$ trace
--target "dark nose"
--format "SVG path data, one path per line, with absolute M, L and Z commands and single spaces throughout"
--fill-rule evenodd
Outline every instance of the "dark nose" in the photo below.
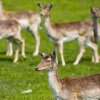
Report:
M 35 68 L 36 71 L 38 71 L 38 68 Z
M 40 16 L 43 16 L 42 12 L 41 14 L 40 12 Z

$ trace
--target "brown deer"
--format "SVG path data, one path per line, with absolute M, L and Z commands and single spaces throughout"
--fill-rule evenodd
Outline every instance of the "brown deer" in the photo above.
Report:
M 21 43 L 22 47 L 22 54 L 23 58 L 26 58 L 25 53 L 25 42 L 21 35 L 21 27 L 19 23 L 17 21 L 13 20 L 6 20 L 4 21 L 0 21 L 0 39 L 5 38 L 11 43 L 14 44 L 15 48 L 16 48 L 14 61 L 12 62 L 16 63 L 18 61 L 19 49 L 19 43 Z
M 40 71 L 46 70 L 48 73 L 48 80 L 50 85 L 53 90 L 55 97 L 56 100 L 100 100 L 100 74 L 97 74 L 89 76 L 82 77 L 76 78 L 70 77 L 72 78 L 68 77 L 64 78 L 59 78 L 57 74 L 56 54 L 55 51 L 51 54 L 39 53 L 42 58 L 42 60 L 37 66 L 35 69 L 35 70 Z
M 40 38 L 38 33 L 38 29 L 40 25 L 41 21 L 41 18 L 39 14 L 35 12 L 31 11 L 21 11 L 15 12 L 17 11 L 12 11 L 8 12 L 10 11 L 5 11 L 2 6 L 2 2 L 0 0 L 0 20 L 15 20 L 19 22 L 22 28 L 28 28 L 31 32 L 33 37 L 34 35 L 36 43 L 36 44 L 34 53 L 32 54 L 36 56 L 38 54 L 39 50 L 40 42 Z M 12 55 L 13 53 L 12 49 L 11 44 L 8 43 L 8 50 L 7 55 Z
M 50 18 L 50 13 L 49 13 L 52 7 L 52 4 L 50 4 L 47 6 L 43 6 L 42 4 L 38 3 L 38 5 L 41 9 L 41 16 L 44 16 L 45 20 L 45 28 L 47 32 L 48 37 L 54 42 L 56 50 L 56 52 L 59 50 L 61 57 L 63 67 L 65 64 L 65 62 L 63 54 L 63 44 L 64 42 L 68 42 L 73 40 L 77 40 L 79 44 L 80 50 L 78 55 L 74 63 L 74 65 L 78 64 L 82 57 L 84 52 L 85 52 L 85 44 L 91 48 L 93 50 L 94 54 L 93 54 L 95 58 L 95 62 L 98 63 L 99 61 L 98 53 L 98 49 L 97 44 L 92 41 L 91 41 L 90 37 L 93 30 L 93 24 L 92 20 L 88 20 L 76 22 L 64 23 L 51 23 Z

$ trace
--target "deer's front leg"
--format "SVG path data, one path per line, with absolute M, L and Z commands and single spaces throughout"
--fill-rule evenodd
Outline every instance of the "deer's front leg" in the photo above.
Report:
M 13 55 L 13 51 L 12 44 L 11 42 L 7 40 L 7 50 L 6 55 L 8 56 L 12 56 Z
M 59 45 L 55 43 L 55 47 L 56 57 L 56 62 L 58 65 L 58 55 Z
M 85 38 L 80 38 L 78 42 L 79 42 L 80 50 L 78 55 L 74 63 L 72 64 L 77 65 L 78 64 L 82 57 L 85 51 Z
M 61 57 L 62 65 L 65 66 L 65 62 L 63 52 L 63 42 L 60 42 L 58 46 L 59 48 L 60 55 Z
M 33 36 L 34 36 L 36 44 L 35 45 L 35 49 L 33 53 L 34 56 L 37 56 L 39 51 L 40 43 L 40 38 L 38 32 L 38 26 L 33 24 L 33 25 L 30 26 L 30 31 L 31 31 Z

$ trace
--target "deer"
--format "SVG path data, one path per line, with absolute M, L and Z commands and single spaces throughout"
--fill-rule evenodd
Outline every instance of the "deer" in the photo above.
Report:
M 3 8 L 2 2 L 0 0 L 0 20 L 16 20 L 21 26 L 23 28 L 29 29 L 30 32 L 35 39 L 36 45 L 35 44 L 35 49 L 33 53 L 34 57 L 35 56 L 38 54 L 40 45 L 40 37 L 38 33 L 38 30 L 41 23 L 41 19 L 40 14 L 37 13 L 30 10 L 28 11 L 5 11 Z M 13 54 L 12 46 L 11 43 L 7 42 L 7 53 L 6 54 L 10 56 L 14 55 Z
M 40 15 L 43 16 L 44 16 L 44 25 L 46 32 L 46 33 L 48 36 L 53 42 L 55 46 L 55 49 L 56 53 L 59 51 L 61 57 L 62 65 L 65 66 L 65 62 L 63 52 L 63 45 L 66 41 L 67 42 L 74 40 L 77 40 L 80 49 L 75 61 L 73 64 L 76 65 L 79 63 L 85 51 L 85 45 L 86 45 L 92 49 L 94 58 L 95 59 L 95 63 L 98 63 L 99 62 L 98 47 L 96 43 L 95 42 L 91 40 L 91 36 L 93 32 L 92 33 L 93 29 L 93 22 L 90 20 L 81 21 L 60 23 L 52 23 L 50 20 L 50 11 L 53 5 L 51 4 L 44 6 L 42 4 L 38 3 L 37 4 L 41 10 Z M 58 64 L 57 56 L 56 59 L 56 60 Z M 92 38 L 94 38 L 93 36 Z
M 36 66 L 35 70 L 38 71 L 47 71 L 48 75 L 48 81 L 50 86 L 53 91 L 55 98 L 55 100 L 99 100 L 100 98 L 100 74 L 94 74 L 89 76 L 79 77 L 69 77 L 59 78 L 59 77 L 57 73 L 57 68 L 56 57 L 56 53 L 54 50 L 53 53 L 49 54 L 44 53 L 40 52 L 39 55 L 42 57 L 42 61 Z
M 24 59 L 26 58 L 25 53 L 25 41 L 23 37 L 22 39 L 21 32 L 21 27 L 19 23 L 17 21 L 13 20 L 3 20 L 1 21 L 0 19 L 0 39 L 4 39 L 4 38 L 8 40 L 10 44 L 11 42 L 15 47 L 16 51 L 15 49 L 15 57 L 13 61 L 15 64 L 18 60 L 19 52 L 19 46 L 21 42 L 22 48 L 22 55 Z

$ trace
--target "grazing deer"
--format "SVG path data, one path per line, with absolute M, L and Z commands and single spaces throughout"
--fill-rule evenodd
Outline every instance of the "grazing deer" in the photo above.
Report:
M 15 57 L 13 62 L 16 63 L 18 61 L 19 49 L 19 41 L 22 45 L 22 54 L 23 58 L 27 58 L 25 56 L 25 42 L 23 38 L 21 36 L 21 27 L 19 23 L 17 21 L 13 20 L 7 20 L 3 21 L 0 21 L 0 39 L 5 38 L 11 43 L 15 46 L 16 50 L 15 53 Z
M 31 32 L 34 37 L 35 37 L 36 43 L 35 50 L 33 54 L 35 56 L 38 54 L 39 50 L 40 42 L 40 38 L 38 33 L 38 29 L 40 25 L 41 21 L 41 18 L 39 14 L 32 11 L 23 11 L 13 12 L 15 11 L 9 12 L 4 10 L 2 6 L 2 4 L 0 1 L 0 16 L 1 20 L 13 20 L 11 19 L 18 21 L 20 24 L 22 28 L 28 28 Z M 8 44 L 8 50 L 7 55 L 12 55 L 13 53 L 12 49 L 11 44 Z
M 85 21 L 76 22 L 64 23 L 51 23 L 50 18 L 50 14 L 49 12 L 52 7 L 52 4 L 47 5 L 49 6 L 44 6 L 38 3 L 37 5 L 41 8 L 41 16 L 44 16 L 45 20 L 45 28 L 47 32 L 48 37 L 54 42 L 56 50 L 56 52 L 59 50 L 61 57 L 63 67 L 65 64 L 65 62 L 63 54 L 63 43 L 66 42 L 74 40 L 77 40 L 79 44 L 80 50 L 78 55 L 74 63 L 74 65 L 78 64 L 82 57 L 84 52 L 85 52 L 85 44 L 91 48 L 93 50 L 95 58 L 95 62 L 98 63 L 99 61 L 98 53 L 98 49 L 97 44 L 96 44 L 90 40 L 90 36 L 92 32 L 93 28 L 93 26 L 92 28 L 93 24 L 92 21 L 87 20 Z
M 49 54 L 47 55 L 43 53 L 39 53 L 42 58 L 43 58 L 41 62 L 39 63 L 35 69 L 35 70 L 39 71 L 43 71 L 44 70 L 48 71 L 48 80 L 51 87 L 52 88 L 55 95 L 56 100 L 99 100 L 100 98 L 100 74 L 97 74 L 89 76 L 77 78 L 68 78 L 70 77 L 63 78 L 59 78 L 57 74 L 57 70 L 56 61 L 55 62 L 56 58 L 56 53 L 54 52 L 51 54 Z

